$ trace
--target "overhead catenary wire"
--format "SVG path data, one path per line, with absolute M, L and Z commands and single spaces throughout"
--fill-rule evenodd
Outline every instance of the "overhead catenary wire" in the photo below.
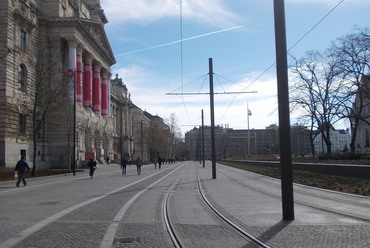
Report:
M 183 50 L 182 43 L 183 39 L 182 34 L 183 33 L 182 26 L 182 0 L 180 0 L 180 34 L 181 38 L 180 40 L 181 46 L 180 44 L 181 50 L 180 54 L 181 66 L 181 92 L 182 97 L 181 98 L 185 108 L 186 113 L 188 117 L 188 120 L 190 120 L 186 109 L 186 105 L 183 96 L 186 95 L 193 95 L 197 93 L 184 93 L 183 89 L 184 89 L 183 79 Z M 237 94 L 233 98 L 222 116 L 219 121 L 220 123 L 233 104 L 235 100 L 239 95 L 244 93 L 248 88 L 256 82 L 268 71 L 276 65 L 276 61 L 270 65 L 253 80 L 249 83 L 239 92 L 230 92 L 230 94 Z M 341 0 L 332 8 L 319 20 L 300 38 L 286 51 L 289 52 L 305 38 L 331 14 L 336 9 L 345 1 Z M 179 95 L 181 94 L 172 93 L 179 89 L 179 88 L 165 95 Z M 206 93 L 200 93 L 200 91 L 196 94 L 208 94 Z M 236 27 L 237 29 L 245 25 L 243 25 Z M 198 80 L 199 78 L 191 82 L 192 83 Z M 233 81 L 227 79 L 223 77 L 225 79 L 231 82 Z M 217 94 L 222 94 L 220 93 L 214 93 Z M 217 75 L 221 77 L 223 76 Z M 199 77 L 201 78 L 205 76 Z M 191 83 L 187 84 L 188 85 Z
M 328 12 L 318 21 L 317 21 L 315 25 L 311 28 L 299 39 L 291 46 L 287 50 L 288 53 L 290 51 L 298 44 L 310 33 L 320 24 L 336 9 L 345 1 L 343 0 L 341 0 Z M 276 64 L 276 61 L 269 66 L 261 73 L 251 82 L 245 87 L 241 90 L 244 91 L 248 88 L 258 80 L 268 71 Z M 220 120 L 221 121 L 229 110 L 234 101 L 239 95 L 239 94 L 234 96 L 228 107 L 225 111 Z
M 181 83 L 181 87 L 182 93 L 184 88 L 183 83 L 183 15 L 182 4 L 182 0 L 180 0 L 180 65 Z M 185 112 L 189 122 L 190 122 L 190 118 L 188 114 L 188 113 L 184 99 L 184 98 L 183 94 L 181 98 L 185 111 Z

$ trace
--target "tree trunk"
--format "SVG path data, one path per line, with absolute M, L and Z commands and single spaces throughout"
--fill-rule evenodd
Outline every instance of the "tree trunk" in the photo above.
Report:
M 355 120 L 355 124 L 353 126 L 351 131 L 352 133 L 351 137 L 351 141 L 350 146 L 351 152 L 355 152 L 356 148 L 356 142 L 358 127 L 359 123 L 359 119 L 357 117 Z
M 33 157 L 32 161 L 33 161 L 32 171 L 31 172 L 33 177 L 35 175 L 36 169 L 37 163 L 36 165 L 37 151 L 37 135 L 35 131 L 33 134 Z

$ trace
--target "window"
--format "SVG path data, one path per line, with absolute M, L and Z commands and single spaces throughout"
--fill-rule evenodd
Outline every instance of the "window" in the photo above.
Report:
M 26 115 L 20 114 L 19 117 L 19 134 L 21 135 L 25 135 L 26 133 Z
M 19 46 L 20 48 L 25 49 L 26 49 L 26 34 L 27 34 L 24 30 L 20 30 Z
M 19 90 L 24 91 L 26 91 L 26 76 L 27 78 L 26 68 L 22 63 L 20 66 L 19 64 L 18 71 L 18 76 Z

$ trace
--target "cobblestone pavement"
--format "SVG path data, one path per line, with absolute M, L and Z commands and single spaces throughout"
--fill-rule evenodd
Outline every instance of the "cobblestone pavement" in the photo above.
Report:
M 299 247 L 340 247 L 361 248 L 370 247 L 370 198 L 319 190 L 295 185 L 295 219 L 291 221 L 282 221 L 282 211 L 279 181 L 244 171 L 217 165 L 217 179 L 213 179 L 210 162 L 203 169 L 199 163 L 188 162 L 172 165 L 165 164 L 160 171 L 152 165 L 143 166 L 142 175 L 138 176 L 134 166 L 128 167 L 127 176 L 122 176 L 118 166 L 106 166 L 98 169 L 94 178 L 90 179 L 87 172 L 78 173 L 75 177 L 69 175 L 56 177 L 41 178 L 29 180 L 27 187 L 15 188 L 14 182 L 0 183 L 0 220 L 0 248 L 15 247 L 21 248 L 46 247 L 102 247 L 103 241 L 111 225 L 117 222 L 117 228 L 111 240 L 111 247 L 173 247 L 163 223 L 163 199 L 171 185 L 180 177 L 178 183 L 169 197 L 170 219 L 184 247 L 257 247 L 229 227 L 222 224 L 219 218 L 209 210 L 201 198 L 196 182 L 196 172 L 201 179 L 204 194 L 212 204 L 244 229 L 274 248 Z M 123 216 L 116 220 L 120 212 Z
M 291 221 L 282 221 L 282 213 L 280 181 L 275 179 L 262 176 L 228 167 L 217 165 L 217 180 L 208 180 L 211 169 L 205 170 L 198 170 L 202 179 L 202 184 L 209 200 L 225 214 L 238 223 L 246 230 L 263 241 L 267 242 L 269 246 L 281 248 L 296 247 L 312 247 L 319 248 L 336 247 L 361 248 L 370 247 L 370 198 L 324 190 L 294 184 L 295 200 L 294 208 L 295 219 Z

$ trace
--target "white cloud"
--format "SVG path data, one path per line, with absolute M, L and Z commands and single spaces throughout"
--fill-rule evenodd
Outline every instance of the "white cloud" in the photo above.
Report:
M 201 109 L 204 109 L 205 125 L 210 125 L 210 116 L 209 95 L 192 95 L 186 96 L 166 95 L 169 91 L 170 84 L 164 87 L 156 87 L 162 82 L 168 82 L 168 79 L 144 68 L 136 66 L 131 66 L 114 70 L 128 87 L 133 103 L 142 109 L 154 115 L 158 115 L 165 119 L 169 117 L 171 113 L 175 113 L 179 121 L 180 127 L 183 133 L 191 129 L 195 126 L 201 125 Z M 277 90 L 276 79 L 270 76 L 264 76 L 264 78 L 258 80 L 248 87 L 247 91 L 258 91 L 258 93 L 234 95 L 215 95 L 215 120 L 216 124 L 228 124 L 230 128 L 239 129 L 247 129 L 247 101 L 252 114 L 250 117 L 250 128 L 262 129 L 271 124 L 277 124 L 277 99 L 276 92 Z M 232 91 L 240 91 L 246 88 L 260 73 L 256 72 L 249 74 L 236 84 L 224 85 L 222 89 L 219 85 L 215 86 L 215 92 Z M 208 92 L 208 80 L 203 87 L 202 92 Z M 183 89 L 187 92 L 194 92 L 194 90 Z
M 121 1 L 113 0 L 101 0 L 101 5 L 105 12 L 110 22 L 116 25 L 120 25 L 128 23 L 137 23 L 142 25 L 146 25 L 152 22 L 163 18 L 174 17 L 180 19 L 180 1 L 176 0 L 119 0 Z M 215 26 L 224 27 L 235 26 L 235 21 L 239 19 L 236 15 L 228 10 L 222 2 L 221 0 L 183 0 L 182 7 L 182 15 L 184 20 L 191 20 L 203 23 L 211 24 Z

